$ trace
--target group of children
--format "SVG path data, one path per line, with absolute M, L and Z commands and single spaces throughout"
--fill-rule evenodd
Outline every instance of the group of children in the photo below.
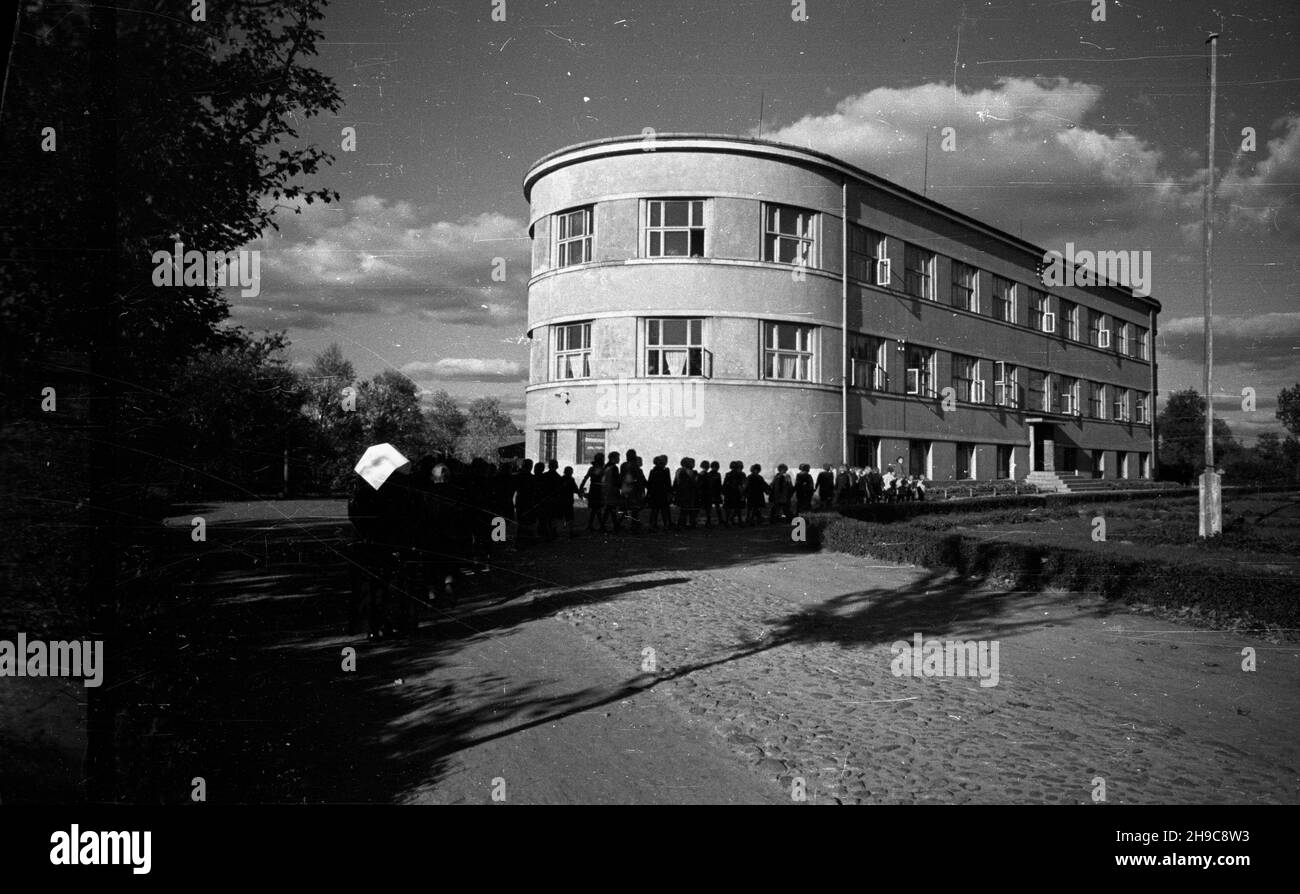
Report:
M 521 543 L 554 539 L 561 525 L 574 537 L 575 502 L 587 503 L 587 531 L 652 530 L 747 526 L 784 523 L 815 508 L 824 510 L 862 503 L 925 499 L 925 483 L 920 477 L 869 468 L 832 467 L 828 462 L 815 475 L 807 462 L 793 475 L 783 462 L 769 480 L 760 465 L 731 461 L 724 475 L 719 462 L 683 457 L 674 471 L 669 468 L 667 455 L 654 456 L 648 473 L 636 451 L 629 449 L 621 461 L 619 452 L 598 453 L 579 483 L 571 466 L 560 471 L 556 459 L 536 463 L 528 459 L 496 466 L 477 458 L 467 465 L 448 458 L 427 457 L 392 475 L 377 489 L 358 477 L 348 512 L 359 537 L 353 545 L 354 591 L 350 628 L 355 630 L 365 614 L 371 634 L 415 629 L 418 606 L 427 600 L 453 605 L 461 565 L 489 561 L 495 543 L 508 539 Z M 499 523 L 506 518 L 514 520 L 516 530 L 503 538 Z
M 620 531 L 625 521 L 635 529 L 642 527 L 641 514 L 649 509 L 648 529 L 710 527 L 715 523 L 723 527 L 782 523 L 815 507 L 828 509 L 857 503 L 924 499 L 925 485 L 921 477 L 897 474 L 891 465 L 883 475 L 871 468 L 854 469 L 842 465 L 836 473 L 826 463 L 814 479 L 810 464 L 802 464 L 792 478 L 788 465 L 781 463 L 769 481 L 758 463 L 750 466 L 747 474 L 742 460 L 731 461 L 724 475 L 719 461 L 698 462 L 692 457 L 682 457 L 677 470 L 669 470 L 667 454 L 654 457 L 648 474 L 635 450 L 628 450 L 621 464 L 619 452 L 597 453 L 581 482 L 573 482 L 570 467 L 566 467 L 560 495 L 572 535 L 572 498 L 574 493 L 588 505 L 587 531 Z M 678 508 L 675 521 L 671 508 Z
M 838 506 L 870 503 L 924 500 L 926 492 L 925 480 L 919 476 L 896 472 L 894 464 L 886 466 L 884 472 L 870 466 L 857 468 L 841 466 L 833 475 L 828 464 L 821 475 L 832 475 L 831 489 L 835 496 L 834 505 Z M 900 460 L 899 469 L 903 469 Z

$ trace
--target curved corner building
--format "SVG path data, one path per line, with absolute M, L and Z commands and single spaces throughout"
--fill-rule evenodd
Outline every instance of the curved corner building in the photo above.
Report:
M 1045 250 L 822 153 L 761 140 L 689 133 L 608 138 L 572 146 L 539 159 L 524 179 L 534 249 L 527 310 L 532 349 L 526 408 L 527 454 L 582 468 L 598 450 L 669 455 L 673 467 L 682 455 L 704 460 L 759 462 L 770 473 L 777 463 L 891 465 L 937 481 L 1006 478 L 1054 481 L 1153 475 L 1154 333 L 1159 303 L 1118 285 L 1045 287 L 1039 272 Z

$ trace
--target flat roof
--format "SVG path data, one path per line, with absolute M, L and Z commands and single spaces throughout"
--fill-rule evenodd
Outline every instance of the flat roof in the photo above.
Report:
M 670 132 L 609 137 L 572 144 L 541 157 L 528 168 L 523 180 L 523 196 L 530 202 L 532 186 L 539 178 L 563 167 L 600 157 L 646 151 L 647 142 L 653 143 L 655 150 L 729 152 L 769 157 L 791 162 L 808 164 L 833 171 L 879 189 L 980 232 L 1032 256 L 1035 264 L 1040 263 L 1047 250 L 1028 241 L 826 153 L 800 146 L 754 137 L 720 134 Z M 1158 313 L 1163 309 L 1156 298 L 1136 294 L 1131 287 L 1115 283 L 1101 283 L 1095 288 L 1110 288 L 1153 306 Z

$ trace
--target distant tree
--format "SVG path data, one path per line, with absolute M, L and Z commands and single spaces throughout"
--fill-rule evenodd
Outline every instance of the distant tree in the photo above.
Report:
M 432 395 L 430 408 L 425 412 L 426 428 L 430 448 L 433 453 L 444 456 L 454 455 L 465 429 L 467 421 L 466 414 L 447 391 L 439 390 Z
M 1288 473 L 1290 481 L 1300 480 L 1300 441 L 1294 436 L 1289 436 L 1281 443 L 1281 449 L 1284 467 Z
M 1157 420 L 1159 462 L 1162 477 L 1189 484 L 1204 467 L 1204 449 L 1206 406 L 1204 397 L 1193 388 L 1172 393 L 1160 411 Z M 1214 420 L 1214 447 L 1216 463 L 1221 462 L 1237 448 L 1230 429 L 1224 420 L 1216 416 Z
M 427 450 L 428 442 L 416 387 L 409 378 L 393 370 L 384 370 L 360 386 L 358 393 L 358 412 L 367 440 L 372 443 L 388 442 L 393 444 L 414 460 Z
M 352 364 L 345 358 L 339 345 L 334 342 L 315 357 L 307 373 L 308 399 L 304 409 L 326 429 L 339 424 L 349 418 L 355 404 L 356 375 Z M 352 393 L 346 392 L 350 388 L 354 389 Z
M 498 456 L 497 449 L 503 441 L 522 433 L 502 408 L 498 398 L 483 397 L 471 401 L 467 407 L 465 428 L 459 443 L 457 452 L 460 459 L 466 462 L 478 457 L 496 463 Z
M 1278 420 L 1282 422 L 1288 432 L 1292 435 L 1300 436 L 1300 382 L 1291 387 L 1282 389 L 1278 396 L 1278 405 L 1275 415 Z
M 283 353 L 287 343 L 283 333 L 271 333 L 255 337 L 239 331 L 229 345 L 199 354 L 187 363 L 177 379 L 173 394 L 179 411 L 173 418 L 177 424 L 173 452 L 185 471 L 185 490 L 188 496 L 236 496 L 241 498 L 280 490 L 283 483 L 284 451 L 301 447 L 311 436 L 310 422 L 300 411 L 307 393 L 304 380 L 288 363 Z
M 1258 436 L 1254 450 L 1262 462 L 1271 464 L 1281 462 L 1282 458 L 1281 436 L 1274 432 L 1264 432 Z
M 358 411 L 360 390 L 352 364 L 346 358 L 336 342 L 314 357 L 306 374 L 307 390 L 304 412 L 314 423 L 315 438 L 309 446 L 310 481 L 322 488 L 332 491 L 345 490 L 351 480 L 353 467 L 364 448 L 365 435 L 363 422 Z

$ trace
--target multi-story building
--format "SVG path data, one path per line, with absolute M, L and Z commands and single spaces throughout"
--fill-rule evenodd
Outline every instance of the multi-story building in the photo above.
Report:
M 769 472 L 779 463 L 894 465 L 935 480 L 1023 478 L 1036 469 L 1110 478 L 1152 476 L 1156 366 L 1153 350 L 1158 302 L 1119 285 L 1045 287 L 1040 272 L 1045 250 L 821 152 L 754 139 L 692 134 L 660 134 L 589 141 L 549 154 L 531 167 L 524 180 L 534 250 L 527 309 L 532 348 L 526 411 L 527 454 L 581 467 L 597 451 L 636 448 L 641 455 L 758 462 Z

